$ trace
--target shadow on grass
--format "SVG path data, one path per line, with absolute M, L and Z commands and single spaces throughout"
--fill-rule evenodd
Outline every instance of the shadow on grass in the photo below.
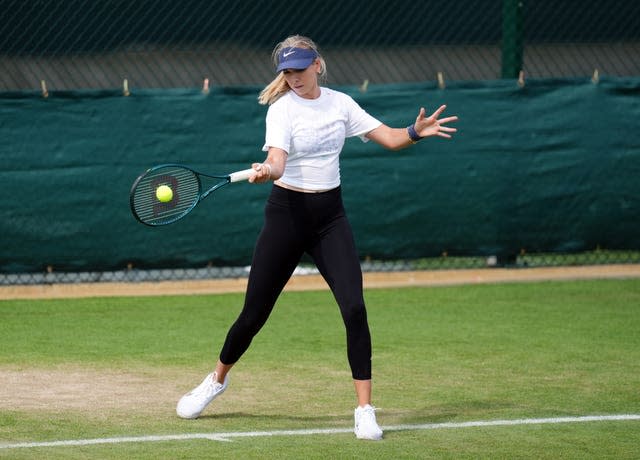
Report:
M 276 424 L 291 427 L 326 425 L 334 426 L 337 425 L 342 425 L 353 420 L 351 412 L 343 415 L 325 415 L 303 416 L 297 416 L 290 414 L 254 414 L 243 412 L 231 412 L 229 413 L 207 414 L 200 416 L 198 420 L 236 421 L 237 420 L 250 420 L 252 425 L 264 422 L 268 423 L 272 425 Z
M 418 405 L 411 409 L 377 408 L 377 421 L 382 425 L 439 423 L 460 420 L 468 420 L 475 417 L 486 418 L 490 416 L 508 416 L 512 409 L 517 409 L 520 413 L 523 408 L 514 406 L 513 404 L 488 400 L 463 401 L 458 404 L 438 405 Z M 204 414 L 198 419 L 225 422 L 240 422 L 244 420 L 248 426 L 255 427 L 259 426 L 270 427 L 278 426 L 286 429 L 299 428 L 338 427 L 350 426 L 353 422 L 353 410 L 346 410 L 344 414 L 332 415 L 319 414 L 311 415 L 300 415 L 276 413 L 271 414 L 259 413 L 237 412 Z

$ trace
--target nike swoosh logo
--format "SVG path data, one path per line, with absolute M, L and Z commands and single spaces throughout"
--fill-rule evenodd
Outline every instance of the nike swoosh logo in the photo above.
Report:
M 283 53 L 283 57 L 285 57 L 285 58 L 289 56 L 290 55 L 295 53 L 295 50 L 294 50 L 287 52 Z

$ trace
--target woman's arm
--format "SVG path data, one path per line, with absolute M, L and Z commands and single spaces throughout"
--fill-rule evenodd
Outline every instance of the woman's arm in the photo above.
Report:
M 458 130 L 444 125 L 448 123 L 458 121 L 458 116 L 452 116 L 439 119 L 440 115 L 444 112 L 446 106 L 442 104 L 430 117 L 425 117 L 425 109 L 421 108 L 413 126 L 415 133 L 411 133 L 422 138 L 436 136 L 447 138 L 451 138 L 451 133 L 455 132 Z M 388 149 L 395 150 L 403 149 L 418 142 L 410 137 L 409 128 L 392 128 L 383 124 L 382 125 L 366 134 L 366 137 Z
M 281 149 L 273 147 L 270 147 L 267 154 L 267 157 L 263 163 L 253 163 L 252 168 L 256 170 L 256 174 L 249 179 L 249 182 L 256 183 L 262 183 L 279 179 L 284 173 L 286 162 L 287 152 Z

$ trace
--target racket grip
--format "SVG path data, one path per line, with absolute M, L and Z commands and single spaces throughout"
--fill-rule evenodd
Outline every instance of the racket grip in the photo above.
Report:
M 252 175 L 256 174 L 256 171 L 254 169 L 250 168 L 250 169 L 243 170 L 232 173 L 229 175 L 230 181 L 231 182 L 235 182 L 248 180 Z

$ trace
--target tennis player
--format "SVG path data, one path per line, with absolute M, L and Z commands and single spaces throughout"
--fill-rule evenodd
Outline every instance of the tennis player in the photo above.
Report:
M 177 414 L 184 418 L 197 418 L 210 402 L 225 391 L 229 382 L 228 373 L 248 348 L 252 340 L 266 322 L 276 301 L 305 252 L 310 255 L 335 296 L 346 328 L 347 355 L 354 383 L 358 406 L 355 410 L 355 435 L 361 439 L 379 440 L 383 436 L 371 404 L 372 392 L 371 338 L 363 296 L 362 272 L 350 225 L 343 207 L 340 184 L 339 157 L 346 138 L 358 136 L 365 142 L 371 140 L 388 149 L 395 150 L 406 148 L 427 137 L 449 138 L 456 129 L 446 125 L 457 120 L 455 116 L 440 118 L 446 107 L 442 106 L 428 117 L 422 107 L 413 123 L 406 128 L 391 128 L 367 113 L 350 96 L 320 85 L 326 76 L 326 64 L 313 41 L 306 37 L 296 35 L 287 38 L 276 46 L 273 53 L 277 76 L 260 94 L 259 103 L 270 105 L 266 117 L 266 161 L 251 165 L 257 172 L 249 181 L 255 183 L 274 182 L 265 208 L 264 226 L 256 242 L 243 310 L 229 330 L 214 371 L 208 375 L 199 386 L 181 398 L 177 406 Z

